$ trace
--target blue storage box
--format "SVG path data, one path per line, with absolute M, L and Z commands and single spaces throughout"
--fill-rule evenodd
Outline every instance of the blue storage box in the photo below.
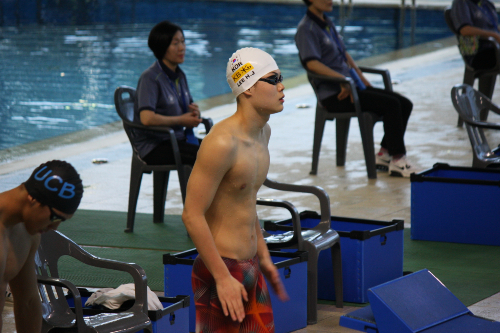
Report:
M 179 295 L 181 296 L 169 297 L 158 297 L 164 308 L 161 310 L 148 310 L 148 316 L 152 323 L 153 333 L 172 333 L 189 332 L 189 326 L 190 296 Z M 83 310 L 84 315 L 93 315 L 105 312 L 118 312 L 124 310 L 107 310 L 84 307 Z M 79 290 L 83 306 L 92 293 L 84 288 L 78 288 Z M 66 297 L 69 307 L 74 308 L 74 300 L 71 294 Z M 134 300 L 125 301 L 122 307 L 126 307 L 127 303 L 132 307 Z M 142 333 L 145 331 L 142 330 L 137 333 Z
M 500 332 L 500 323 L 473 315 L 432 273 L 425 269 L 369 289 L 370 306 L 357 310 L 345 315 L 340 318 L 340 325 L 363 332 L 394 333 L 470 333 L 474 332 L 489 333 L 495 333 Z
M 282 303 L 272 290 L 268 281 L 266 280 L 270 292 L 275 324 L 275 333 L 284 333 L 289 332 L 303 328 L 307 326 L 307 252 L 296 252 L 290 253 L 274 251 L 270 251 L 271 257 L 278 269 L 284 285 L 290 298 L 288 302 Z M 192 291 L 191 278 L 192 268 L 194 261 L 198 254 L 196 249 L 186 251 L 175 254 L 165 254 L 163 257 L 165 276 L 165 295 L 183 294 L 191 296 L 189 327 L 189 332 L 195 332 L 196 326 L 196 316 L 194 296 Z
M 404 220 L 382 221 L 331 216 L 331 228 L 337 231 L 340 237 L 342 261 L 343 289 L 344 297 L 342 301 L 356 303 L 368 303 L 367 292 L 368 288 L 403 276 L 403 234 Z M 318 299 L 335 300 L 331 251 L 324 250 L 320 252 L 318 266 Z M 300 213 L 301 226 L 303 230 L 315 227 L 320 222 L 320 216 L 314 211 L 305 211 Z M 273 234 L 292 230 L 291 219 L 277 222 L 264 222 L 264 229 Z
M 184 296 L 166 297 L 158 297 L 164 308 L 161 310 L 152 310 L 148 311 L 148 316 L 152 323 L 153 333 L 180 333 L 189 332 L 190 302 L 191 304 L 190 296 Z M 142 330 L 137 333 L 143 332 Z
M 500 221 L 497 210 L 500 197 L 500 170 L 492 169 L 483 169 L 464 167 L 455 167 L 437 163 L 433 168 L 411 176 L 411 238 L 415 240 L 424 240 L 476 244 L 489 245 L 500 245 Z

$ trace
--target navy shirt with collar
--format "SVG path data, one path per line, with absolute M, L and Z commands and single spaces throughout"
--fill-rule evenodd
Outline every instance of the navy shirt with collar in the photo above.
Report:
M 458 32 L 463 27 L 467 25 L 490 31 L 494 31 L 498 32 L 498 16 L 494 4 L 487 0 L 476 1 L 472 0 L 453 0 L 451 11 L 451 17 L 455 28 Z
M 337 72 L 349 78 L 349 68 L 336 42 L 329 33 L 337 34 L 342 49 L 345 50 L 345 45 L 336 30 L 335 26 L 331 20 L 324 15 L 325 22 L 308 10 L 306 14 L 299 23 L 295 37 L 295 42 L 298 49 L 300 59 L 304 67 L 309 60 L 317 60 Z M 318 99 L 323 100 L 340 92 L 340 87 L 338 84 L 319 82 L 318 87 Z
M 149 68 L 144 71 L 139 79 L 134 104 L 134 122 L 141 123 L 140 118 L 140 112 L 144 110 L 150 110 L 158 114 L 169 116 L 177 116 L 181 115 L 187 111 L 187 107 L 193 100 L 190 94 L 185 74 L 178 66 L 175 72 L 171 70 L 161 62 L 157 60 Z M 169 134 L 165 133 L 134 129 L 134 145 L 143 159 L 150 152 L 160 143 L 169 139 Z M 184 130 L 183 126 L 174 126 L 173 128 L 177 139 L 181 140 L 185 139 Z

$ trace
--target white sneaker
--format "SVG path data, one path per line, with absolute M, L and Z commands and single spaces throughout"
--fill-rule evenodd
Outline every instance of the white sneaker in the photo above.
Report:
M 415 173 L 415 170 L 411 165 L 406 159 L 406 156 L 404 156 L 397 160 L 398 161 L 391 160 L 388 170 L 390 175 L 393 176 L 409 178 L 411 174 Z
M 376 159 L 376 169 L 379 170 L 384 171 L 388 171 L 389 165 L 391 161 L 391 157 L 386 150 L 382 152 L 380 152 L 375 155 Z
M 12 294 L 10 288 L 10 287 L 11 286 L 7 285 L 5 295 L 5 301 L 7 302 L 11 302 L 12 304 L 13 300 Z

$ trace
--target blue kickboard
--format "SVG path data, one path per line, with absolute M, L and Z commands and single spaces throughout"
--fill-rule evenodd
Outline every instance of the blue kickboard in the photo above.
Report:
M 370 306 L 357 310 L 345 315 L 340 318 L 340 325 L 346 327 L 363 332 L 380 333 L 450 333 L 496 333 L 500 332 L 500 323 L 473 315 L 432 273 L 425 269 L 369 289 Z

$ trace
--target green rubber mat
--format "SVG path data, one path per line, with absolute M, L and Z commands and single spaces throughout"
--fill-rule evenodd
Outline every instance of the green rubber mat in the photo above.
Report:
M 122 212 L 79 210 L 72 219 L 61 224 L 59 230 L 94 255 L 106 258 L 136 263 L 145 269 L 150 288 L 157 291 L 163 291 L 163 271 L 162 254 L 169 252 L 182 251 L 193 248 L 194 244 L 188 237 L 179 215 L 165 215 L 165 224 L 153 224 L 151 214 L 137 214 L 134 233 L 124 233 L 126 213 Z M 423 241 L 414 241 L 410 239 L 410 229 L 404 229 L 404 270 L 413 272 L 426 268 L 432 272 L 453 293 L 467 306 L 471 305 L 500 291 L 500 247 L 492 246 Z M 64 277 L 80 286 L 97 287 L 115 287 L 123 283 L 132 282 L 128 276 L 86 267 L 69 259 L 61 263 L 61 272 Z
M 471 305 L 500 291 L 500 247 L 494 246 L 464 244 L 410 240 L 410 229 L 404 229 L 404 271 L 414 272 L 426 268 L 432 273 L 461 301 L 467 306 Z
M 111 248 L 82 247 L 87 251 L 94 255 L 99 257 L 121 261 L 135 263 L 142 267 L 145 271 L 147 276 L 148 286 L 155 291 L 164 291 L 164 283 L 163 254 L 167 253 L 166 251 Z M 122 284 L 129 283 L 133 283 L 132 277 L 128 273 L 88 266 L 71 257 L 63 256 L 59 262 L 59 276 L 70 281 L 77 286 L 88 287 L 106 287 L 115 288 Z
M 78 210 L 73 217 L 59 226 L 58 230 L 80 245 L 144 249 L 150 249 L 170 251 L 182 251 L 195 247 L 188 236 L 180 215 L 165 215 L 164 219 L 164 223 L 153 223 L 152 214 L 145 214 L 137 213 L 136 215 L 133 233 L 125 233 L 124 230 L 126 226 L 126 212 L 83 210 Z

